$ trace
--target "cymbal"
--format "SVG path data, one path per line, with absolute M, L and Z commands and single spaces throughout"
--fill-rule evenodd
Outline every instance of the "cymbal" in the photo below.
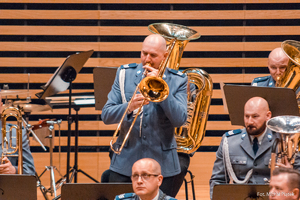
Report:
M 24 94 L 28 93 L 28 90 L 2 90 L 1 89 L 0 94 L 4 96 L 13 95 Z
M 49 105 L 45 105 L 33 104 L 25 103 L 27 104 L 18 104 L 19 107 L 22 108 L 23 111 L 26 112 L 40 112 L 52 110 L 52 109 Z

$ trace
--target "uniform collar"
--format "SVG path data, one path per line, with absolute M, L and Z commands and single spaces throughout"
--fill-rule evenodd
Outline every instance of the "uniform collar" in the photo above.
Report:
M 267 130 L 267 128 L 265 128 L 265 132 L 264 130 L 263 134 L 261 134 L 261 135 L 257 137 L 258 141 L 258 144 L 261 145 L 263 139 L 265 134 L 266 134 Z M 253 139 L 257 136 L 254 136 L 250 135 L 250 139 L 252 144 L 253 144 Z

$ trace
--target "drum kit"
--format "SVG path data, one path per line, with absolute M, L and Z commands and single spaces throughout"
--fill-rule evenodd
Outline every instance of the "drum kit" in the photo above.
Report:
M 48 199 L 47 193 L 49 193 L 53 196 L 57 197 L 57 191 L 66 181 L 63 175 L 59 172 L 61 159 L 60 156 L 61 151 L 60 144 L 60 125 L 63 120 L 50 119 L 40 120 L 36 125 L 31 125 L 28 123 L 29 119 L 29 115 L 32 113 L 37 113 L 47 111 L 52 111 L 51 106 L 46 103 L 42 104 L 32 103 L 28 90 L 16 90 L 4 89 L 0 91 L 0 95 L 5 99 L 5 103 L 2 108 L 11 107 L 15 107 L 19 109 L 24 115 L 22 118 L 23 125 L 27 132 L 28 140 L 30 134 L 32 135 L 34 140 L 38 142 L 45 152 L 47 150 L 45 146 L 49 147 L 50 157 L 50 165 L 45 167 L 45 169 L 39 176 L 36 172 L 37 181 L 38 179 L 37 185 L 40 189 L 45 199 Z M 53 164 L 53 150 L 54 146 L 55 130 L 54 125 L 56 124 L 58 126 L 59 138 L 59 170 Z M 50 172 L 50 187 L 48 189 L 41 184 L 41 178 L 47 170 Z M 55 170 L 60 176 L 60 181 L 56 183 L 54 174 Z M 27 95 L 26 100 L 19 100 L 18 97 L 20 95 Z M 17 96 L 17 100 L 13 101 L 7 98 L 13 96 Z M 4 88 L 8 88 L 6 85 Z

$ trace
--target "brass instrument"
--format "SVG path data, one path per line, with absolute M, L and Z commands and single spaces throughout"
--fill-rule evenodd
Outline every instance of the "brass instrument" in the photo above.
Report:
M 292 40 L 287 40 L 283 42 L 282 41 L 281 47 L 284 52 L 289 58 L 289 62 L 287 68 L 284 73 L 281 77 L 277 77 L 276 83 L 276 87 L 285 87 L 293 89 L 296 92 L 300 85 L 300 42 Z M 299 91 L 297 95 L 296 93 L 297 99 L 299 99 L 300 95 Z
M 132 96 L 134 96 L 139 89 L 141 93 L 145 98 L 142 103 L 142 106 L 139 107 L 136 115 L 119 149 L 115 150 L 113 146 L 114 141 L 122 124 L 124 119 L 127 114 L 128 110 L 133 98 L 129 102 L 127 107 L 121 119 L 110 143 L 111 148 L 114 153 L 120 154 L 127 140 L 135 122 L 141 110 L 145 100 L 156 102 L 160 102 L 166 99 L 168 95 L 169 91 L 168 86 L 162 78 L 163 75 L 166 68 L 167 67 L 171 68 L 169 63 L 170 59 L 173 60 L 174 56 L 179 54 L 178 47 L 183 49 L 181 43 L 185 43 L 183 42 L 199 38 L 199 34 L 195 31 L 187 27 L 175 24 L 163 23 L 156 23 L 148 26 L 148 28 L 152 33 L 157 33 L 168 39 L 167 57 L 160 63 L 159 70 L 157 77 L 147 77 L 143 78 L 136 88 Z M 178 57 L 181 58 L 181 55 L 176 57 L 179 61 Z M 182 50 L 181 54 L 184 52 Z
M 192 153 L 197 150 L 200 146 L 203 139 L 205 135 L 206 125 L 208 118 L 208 112 L 210 105 L 213 87 L 213 83 L 211 78 L 208 73 L 201 69 L 194 68 L 190 68 L 183 71 L 188 77 L 188 101 L 187 109 L 188 115 L 187 120 L 184 125 L 179 128 L 175 128 L 175 136 L 177 143 L 178 148 L 177 149 L 178 152 L 188 153 Z M 169 44 L 171 43 L 171 38 L 175 36 L 178 40 L 172 52 L 168 63 L 168 67 L 172 69 L 179 70 L 180 61 L 185 47 L 190 40 L 194 40 L 200 37 L 199 33 L 192 29 L 185 26 L 175 24 L 163 23 L 157 23 L 149 25 L 149 30 L 154 33 L 160 34 L 166 39 Z
M 8 157 L 18 157 L 18 174 L 23 174 L 23 165 L 22 144 L 22 116 L 21 112 L 18 108 L 14 107 L 8 107 L 3 110 L 1 115 L 2 123 L 2 161 L 5 156 Z M 6 129 L 6 122 L 8 117 L 15 117 L 17 121 L 16 125 L 11 125 L 8 131 Z M 12 135 L 12 130 L 16 128 L 16 135 L 14 138 Z M 16 142 L 16 146 L 13 146 L 13 138 Z M 18 154 L 16 156 L 16 154 L 18 150 Z
M 286 115 L 284 116 L 280 116 L 274 117 L 267 121 L 267 127 L 271 130 L 279 133 L 280 135 L 280 139 L 278 139 L 278 137 L 273 146 L 271 157 L 270 167 L 271 169 L 271 176 L 277 162 L 279 162 L 285 164 L 289 164 L 293 165 L 295 160 L 296 154 L 298 153 L 299 149 L 299 143 L 300 123 L 300 117 L 296 116 L 292 116 Z M 287 161 L 289 163 L 286 163 L 286 159 Z

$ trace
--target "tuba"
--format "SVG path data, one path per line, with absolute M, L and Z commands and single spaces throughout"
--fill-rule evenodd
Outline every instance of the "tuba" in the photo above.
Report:
M 277 77 L 276 83 L 276 87 L 285 87 L 293 89 L 296 93 L 296 97 L 299 102 L 300 96 L 300 92 L 298 92 L 298 89 L 300 85 L 300 42 L 292 40 L 285 40 L 287 41 L 282 42 L 281 47 L 283 51 L 289 58 L 289 62 L 287 68 L 284 73 L 281 77 Z M 298 101 L 298 107 L 300 106 Z
M 190 68 L 183 71 L 188 77 L 187 102 L 187 120 L 184 125 L 180 127 L 175 129 L 175 136 L 177 144 L 177 151 L 189 154 L 195 152 L 200 146 L 203 139 L 205 135 L 206 125 L 208 118 L 208 113 L 210 105 L 213 87 L 213 83 L 211 77 L 203 70 L 195 68 Z M 190 40 L 198 39 L 201 36 L 194 30 L 185 26 L 175 24 L 167 23 L 155 23 L 148 26 L 151 32 L 162 35 L 166 40 L 168 45 L 172 43 L 172 38 L 176 36 L 177 41 L 173 50 L 171 53 L 167 66 L 172 69 L 179 70 L 179 66 L 184 49 L 187 44 Z
M 274 117 L 272 118 L 267 121 L 267 127 L 271 130 L 280 134 L 280 138 L 277 138 L 274 144 L 272 149 L 270 166 L 271 172 L 271 176 L 276 164 L 278 162 L 285 164 L 288 164 L 293 165 L 295 160 L 296 154 L 298 153 L 299 149 L 299 143 L 300 123 L 300 117 L 296 116 L 291 116 L 288 115 L 284 116 L 280 116 Z M 285 162 L 287 161 L 288 163 Z
M 22 145 L 22 115 L 19 109 L 15 107 L 8 107 L 3 110 L 1 115 L 2 123 L 2 154 L 1 158 L 8 157 L 18 157 L 18 174 L 23 174 L 23 166 Z M 9 130 L 6 130 L 6 122 L 8 117 L 13 117 L 17 119 L 17 124 L 10 127 Z M 12 136 L 12 132 L 14 128 L 16 131 L 16 136 L 14 137 Z M 14 147 L 13 143 L 14 139 L 16 144 Z M 16 154 L 18 150 L 18 154 L 16 156 Z M 2 164 L 2 159 L 1 162 Z

